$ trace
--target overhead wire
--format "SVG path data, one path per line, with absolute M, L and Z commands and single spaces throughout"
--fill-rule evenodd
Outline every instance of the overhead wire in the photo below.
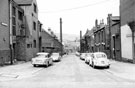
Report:
M 96 5 L 104 3 L 109 1 L 110 0 L 106 0 L 102 1 L 90 4 L 76 7 L 72 8 L 64 9 L 51 11 L 44 11 L 38 13 L 57 13 L 67 11 L 75 10 L 85 8 Z

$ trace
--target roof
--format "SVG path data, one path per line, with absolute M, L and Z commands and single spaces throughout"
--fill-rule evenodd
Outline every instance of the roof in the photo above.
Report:
M 112 25 L 120 24 L 120 17 L 118 16 L 113 16 L 111 17 L 112 23 Z
M 112 15 L 111 20 L 120 20 L 120 17 L 118 16 L 113 16 Z
M 85 36 L 91 36 L 93 34 L 93 30 L 91 29 L 92 30 L 87 30 L 85 34 Z
M 13 0 L 20 5 L 31 5 L 33 1 L 34 0 Z

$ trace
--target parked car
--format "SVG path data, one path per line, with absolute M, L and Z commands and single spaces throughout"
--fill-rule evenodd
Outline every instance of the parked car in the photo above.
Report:
M 48 66 L 53 64 L 53 61 L 51 57 L 50 59 L 49 55 L 48 57 L 49 53 L 41 52 L 39 53 L 37 53 L 36 57 L 32 58 L 31 62 L 34 67 L 41 65 L 43 65 L 47 67 Z
M 90 64 L 92 61 L 92 53 L 87 53 L 87 55 L 85 57 L 85 63 Z
M 86 60 L 85 59 L 87 55 L 87 53 L 81 53 L 80 55 L 80 59 L 82 60 Z
M 109 68 L 110 67 L 110 63 L 108 59 L 107 60 L 107 55 L 105 53 L 101 52 L 96 52 L 92 54 L 92 63 L 91 64 L 94 69 L 96 67 L 94 66 L 99 67 L 105 67 Z
M 60 61 L 61 59 L 61 57 L 59 53 L 52 53 L 51 57 L 53 61 Z
M 75 56 L 80 56 L 80 53 L 78 52 L 74 53 L 77 55 Z

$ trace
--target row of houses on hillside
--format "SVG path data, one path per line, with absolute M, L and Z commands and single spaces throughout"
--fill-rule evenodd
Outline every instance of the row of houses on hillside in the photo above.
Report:
M 95 52 L 99 51 L 104 52 L 108 55 L 109 58 L 120 61 L 127 61 L 135 63 L 135 40 L 134 36 L 135 30 L 134 32 L 135 22 L 135 12 L 134 14 L 135 8 L 135 1 L 133 0 L 120 0 L 120 16 L 112 16 L 112 14 L 108 14 L 107 20 L 107 24 L 103 24 L 105 23 L 102 21 L 98 24 L 98 23 L 97 19 L 95 22 L 95 26 L 90 30 L 87 30 L 85 34 L 82 38 L 82 47 L 83 47 L 82 51 L 85 52 Z
M 46 34 L 42 28 L 42 23 L 39 21 L 38 16 L 38 8 L 36 0 L 0 0 L 0 65 L 11 63 L 12 65 L 14 62 L 15 61 L 21 61 L 19 60 L 27 61 L 31 60 L 31 58 L 35 56 L 37 52 L 43 51 L 43 47 L 42 46 L 47 43 L 43 43 L 45 42 L 47 38 L 43 35 Z M 52 36 L 48 37 L 48 38 L 52 38 Z M 59 42 L 57 41 L 57 43 L 61 43 Z M 51 42 L 53 42 L 52 40 Z

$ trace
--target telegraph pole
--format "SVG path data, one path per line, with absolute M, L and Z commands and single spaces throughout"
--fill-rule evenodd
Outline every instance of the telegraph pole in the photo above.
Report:
M 60 39 L 61 45 L 62 43 L 63 42 L 62 37 L 62 18 L 60 18 Z M 61 46 L 61 55 L 62 57 L 63 49 L 63 45 L 62 45 Z
M 82 47 L 81 43 L 82 37 L 82 31 L 80 31 L 80 54 L 82 51 Z

